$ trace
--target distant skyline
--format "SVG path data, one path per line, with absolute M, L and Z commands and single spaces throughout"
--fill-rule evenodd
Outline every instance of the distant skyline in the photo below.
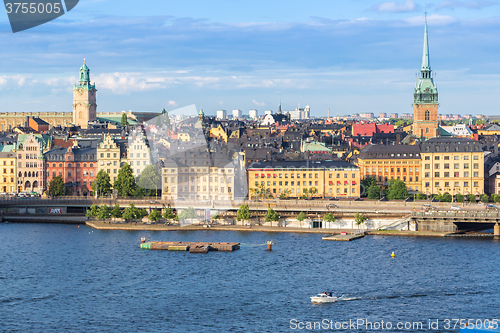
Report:
M 171 110 L 193 104 L 212 115 L 219 109 L 241 109 L 245 115 L 251 109 L 276 111 L 281 97 L 283 111 L 310 105 L 312 116 L 326 116 L 329 107 L 331 116 L 368 112 L 379 113 L 412 113 L 413 90 L 422 55 L 424 11 L 428 12 L 430 63 L 439 89 L 440 114 L 500 114 L 498 95 L 500 91 L 500 1 L 478 0 L 446 0 L 430 4 L 411 0 L 378 2 L 365 0 L 292 2 L 283 0 L 246 2 L 206 1 L 193 0 L 173 3 L 153 0 L 144 4 L 132 1 L 84 0 L 68 14 L 47 24 L 15 34 L 11 32 L 5 10 L 0 18 L 0 31 L 3 41 L 0 51 L 0 111 L 71 111 L 72 89 L 78 78 L 78 71 L 85 57 L 91 72 L 91 80 L 96 83 L 98 112 Z

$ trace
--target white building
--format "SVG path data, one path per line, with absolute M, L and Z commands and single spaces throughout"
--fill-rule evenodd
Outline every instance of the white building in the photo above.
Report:
M 149 144 L 144 133 L 140 130 L 136 130 L 129 135 L 128 145 L 128 158 L 131 167 L 133 171 L 134 177 L 140 176 L 142 172 L 146 167 L 146 166 L 151 164 L 151 157 Z
M 217 110 L 216 114 L 217 116 L 216 118 L 219 120 L 225 120 L 227 116 L 227 111 L 225 110 Z
M 296 108 L 295 111 L 287 111 L 290 115 L 291 119 L 293 120 L 310 119 L 310 108 L 311 107 L 307 106 L 304 108 Z
M 249 111 L 249 116 L 251 119 L 256 120 L 258 117 L 258 111 L 254 109 L 250 110 Z
M 236 110 L 232 110 L 233 119 L 241 119 L 242 117 L 242 111 L 238 109 L 234 109 Z

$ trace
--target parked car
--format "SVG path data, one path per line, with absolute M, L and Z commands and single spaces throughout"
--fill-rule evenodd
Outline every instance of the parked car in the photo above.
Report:
M 328 200 L 332 201 L 337 201 L 340 199 L 333 197 Z
M 491 204 L 487 204 L 489 205 L 486 205 L 486 209 L 489 210 L 499 210 L 499 207 L 495 205 Z
M 2 192 L 1 191 L 0 196 L 5 196 L 8 194 L 6 192 Z
M 453 204 L 450 208 L 450 209 L 455 210 L 462 210 L 462 208 L 458 206 L 454 205 Z
M 364 201 L 364 200 L 360 198 L 356 198 L 356 199 L 353 200 L 355 201 Z
M 329 204 L 328 206 L 327 204 L 327 209 L 339 208 L 339 206 L 335 204 Z
M 434 210 L 438 209 L 436 207 L 429 204 L 424 204 L 423 206 L 424 210 Z

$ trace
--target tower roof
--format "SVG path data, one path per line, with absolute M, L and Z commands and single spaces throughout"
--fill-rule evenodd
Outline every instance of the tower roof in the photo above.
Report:
M 427 23 L 427 16 L 425 16 L 425 21 L 424 38 L 423 53 L 422 62 L 422 66 L 421 70 L 424 71 L 429 71 L 431 70 L 429 56 L 428 36 Z

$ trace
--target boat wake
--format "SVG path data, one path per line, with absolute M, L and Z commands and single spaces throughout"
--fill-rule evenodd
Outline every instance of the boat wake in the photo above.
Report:
M 356 297 L 343 295 L 337 299 L 339 300 L 337 301 L 350 301 L 363 299 L 360 297 Z

